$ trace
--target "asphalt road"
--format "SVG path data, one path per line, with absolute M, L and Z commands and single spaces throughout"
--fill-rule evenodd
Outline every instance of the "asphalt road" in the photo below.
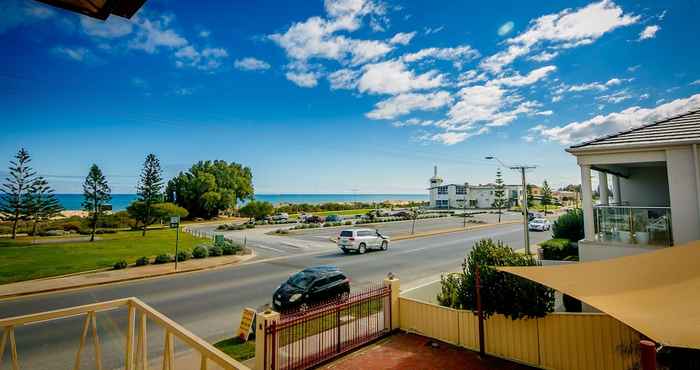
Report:
M 458 271 L 463 258 L 476 240 L 490 238 L 502 240 L 515 249 L 522 248 L 522 227 L 518 225 L 501 225 L 487 228 L 417 239 L 393 242 L 387 252 L 373 252 L 363 255 L 343 255 L 331 242 L 317 248 L 271 258 L 261 258 L 236 266 L 194 273 L 39 296 L 0 301 L 0 318 L 131 296 L 136 296 L 206 340 L 211 342 L 234 335 L 243 307 L 257 307 L 269 302 L 273 290 L 292 273 L 309 266 L 335 263 L 351 277 L 354 289 L 380 282 L 390 271 L 401 279 L 403 288 L 437 277 L 441 272 Z M 83 318 L 76 317 L 17 328 L 18 349 L 23 369 L 64 369 L 73 365 Z M 97 314 L 106 370 L 122 366 L 125 314 L 122 310 Z M 149 326 L 149 348 L 153 358 L 162 352 L 163 335 L 155 326 Z M 83 368 L 92 368 L 92 348 L 84 353 Z M 531 233 L 532 244 L 550 238 L 549 233 Z M 7 361 L 3 361 L 3 367 L 7 368 Z

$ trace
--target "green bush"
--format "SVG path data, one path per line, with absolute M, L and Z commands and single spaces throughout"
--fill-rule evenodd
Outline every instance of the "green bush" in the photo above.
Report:
M 127 268 L 128 265 L 126 261 L 124 260 L 120 260 L 115 263 L 113 267 L 114 270 L 118 270 Z
M 496 243 L 489 239 L 484 239 L 475 243 L 474 247 L 462 264 L 462 272 L 441 277 L 441 291 L 437 297 L 439 304 L 450 308 L 476 310 L 475 272 L 478 265 L 481 276 L 481 292 L 482 306 L 485 316 L 488 317 L 495 313 L 502 314 L 513 319 L 543 317 L 554 309 L 554 291 L 537 283 L 495 269 L 496 266 L 535 266 L 539 264 L 530 256 L 516 252 L 500 241 Z
M 345 220 L 344 225 L 352 225 L 352 221 L 346 221 Z
M 145 256 L 142 256 L 135 261 L 135 266 L 144 266 L 149 264 L 150 262 L 149 258 Z
M 242 250 L 242 246 L 230 242 L 221 247 L 223 254 L 224 255 L 234 255 L 241 251 Z
M 245 224 L 245 228 L 251 229 L 255 228 L 255 224 Z
M 209 256 L 213 256 L 214 257 L 223 255 L 223 252 L 222 247 L 221 247 L 217 245 L 214 245 L 208 248 Z
M 183 251 L 178 251 L 177 256 L 177 260 L 180 261 L 186 261 L 192 258 L 192 254 L 187 250 L 181 250 Z
M 576 242 L 584 238 L 584 223 L 582 211 L 579 209 L 575 209 L 569 211 L 557 219 L 552 226 L 553 238 L 558 239 L 567 239 L 571 241 Z
M 153 263 L 156 264 L 163 264 L 171 262 L 173 259 L 173 257 L 169 254 L 161 254 L 157 256 L 156 257 Z
M 542 251 L 542 258 L 546 260 L 577 260 L 578 256 L 578 248 L 571 243 L 568 239 L 550 239 L 540 244 Z
M 198 259 L 206 258 L 209 254 L 207 247 L 202 245 L 199 245 L 194 248 L 192 252 L 193 258 Z

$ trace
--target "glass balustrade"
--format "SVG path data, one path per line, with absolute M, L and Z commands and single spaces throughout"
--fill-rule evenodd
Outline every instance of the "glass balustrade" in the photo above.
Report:
M 599 205 L 594 208 L 596 234 L 599 241 L 615 243 L 655 246 L 673 246 L 673 241 L 671 225 L 671 211 L 669 207 L 605 206 Z

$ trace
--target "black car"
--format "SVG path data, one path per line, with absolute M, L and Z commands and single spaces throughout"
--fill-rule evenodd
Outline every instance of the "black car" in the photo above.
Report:
M 287 311 L 293 309 L 305 309 L 314 303 L 337 297 L 345 297 L 349 296 L 350 288 L 350 280 L 337 267 L 329 265 L 311 267 L 294 274 L 273 293 L 273 306 L 276 311 Z

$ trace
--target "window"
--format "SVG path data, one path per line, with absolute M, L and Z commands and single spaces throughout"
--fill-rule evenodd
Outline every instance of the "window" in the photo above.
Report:
M 438 194 L 448 194 L 448 186 L 439 186 L 438 189 Z
M 456 185 L 456 194 L 461 195 L 467 194 L 466 193 L 466 188 L 467 187 L 458 185 L 457 187 Z
M 353 232 L 350 230 L 344 230 L 346 231 L 342 231 L 340 234 L 341 237 L 351 237 L 353 236 Z
M 448 208 L 449 206 L 449 201 L 447 200 L 437 200 L 436 203 L 437 207 L 440 208 Z

